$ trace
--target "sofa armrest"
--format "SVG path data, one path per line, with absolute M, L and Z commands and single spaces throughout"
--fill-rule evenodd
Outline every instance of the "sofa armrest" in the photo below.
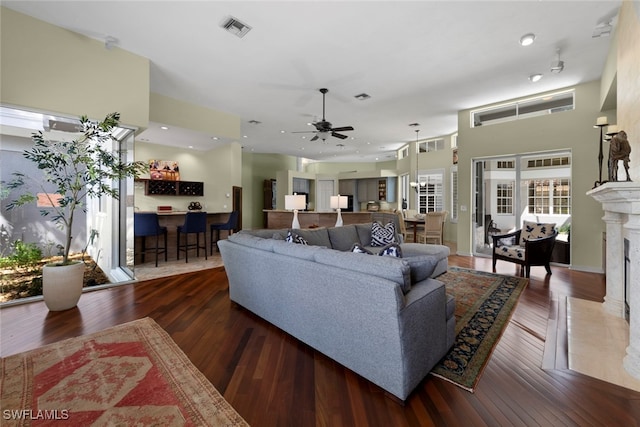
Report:
M 408 384 L 408 389 L 413 389 L 428 373 L 437 362 L 445 355 L 449 348 L 449 343 L 454 343 L 455 333 L 454 328 L 447 329 L 447 297 L 445 287 L 443 283 L 435 279 L 428 278 L 413 285 L 411 291 L 405 295 L 405 305 L 401 311 L 399 319 L 405 376 Z

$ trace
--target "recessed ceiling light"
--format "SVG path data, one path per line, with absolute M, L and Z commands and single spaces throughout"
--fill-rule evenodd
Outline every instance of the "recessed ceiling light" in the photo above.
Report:
M 216 140 L 217 142 L 218 138 L 219 137 L 214 136 L 210 138 L 213 140 Z
M 189 145 L 188 148 L 193 149 L 193 146 L 191 145 Z
M 248 138 L 248 136 L 247 135 L 243 135 L 243 138 Z
M 529 80 L 534 83 L 540 81 L 543 76 L 542 74 L 538 73 L 537 74 L 533 74 L 529 76 Z
M 285 130 L 281 130 L 280 133 L 283 134 L 287 132 Z
M 161 126 L 160 129 L 164 130 L 168 130 L 170 128 L 166 126 Z
M 534 41 L 536 37 L 535 34 L 531 33 L 527 33 L 520 38 L 520 44 L 523 46 L 527 46 L 531 45 Z

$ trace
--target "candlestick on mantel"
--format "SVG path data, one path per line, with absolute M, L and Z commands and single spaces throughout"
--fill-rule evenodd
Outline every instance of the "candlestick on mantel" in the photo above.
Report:
M 597 118 L 596 125 L 594 125 L 594 128 L 599 128 L 600 132 L 599 139 L 599 153 L 598 157 L 599 169 L 599 179 L 594 184 L 593 189 L 600 185 L 608 181 L 602 181 L 602 175 L 603 151 L 603 127 L 608 126 L 608 119 L 605 115 Z

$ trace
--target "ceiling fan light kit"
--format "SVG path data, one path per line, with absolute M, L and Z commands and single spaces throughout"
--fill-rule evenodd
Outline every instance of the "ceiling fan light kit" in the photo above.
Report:
M 325 96 L 328 91 L 325 87 L 318 90 L 322 93 L 323 99 L 323 109 L 322 120 L 317 122 L 311 123 L 317 129 L 315 131 L 291 132 L 294 133 L 315 133 L 314 137 L 309 140 L 311 141 L 315 141 L 319 139 L 325 141 L 331 136 L 341 139 L 346 139 L 347 136 L 337 132 L 352 131 L 355 129 L 352 126 L 332 127 L 332 124 L 325 119 Z

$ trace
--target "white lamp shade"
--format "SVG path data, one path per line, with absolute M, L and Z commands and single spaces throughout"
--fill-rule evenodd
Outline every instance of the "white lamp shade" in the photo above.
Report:
M 607 127 L 607 131 L 606 134 L 609 135 L 613 135 L 618 133 L 618 126 L 616 125 L 610 125 Z
M 305 195 L 299 195 L 293 194 L 295 195 L 285 195 L 285 210 L 304 210 L 306 207 L 306 199 Z
M 605 126 L 609 124 L 608 122 L 608 118 L 606 116 L 602 116 L 597 118 L 596 126 Z
M 339 196 L 331 196 L 330 199 L 330 207 L 333 209 L 343 209 L 348 207 L 348 200 L 347 196 L 343 196 L 337 195 Z

